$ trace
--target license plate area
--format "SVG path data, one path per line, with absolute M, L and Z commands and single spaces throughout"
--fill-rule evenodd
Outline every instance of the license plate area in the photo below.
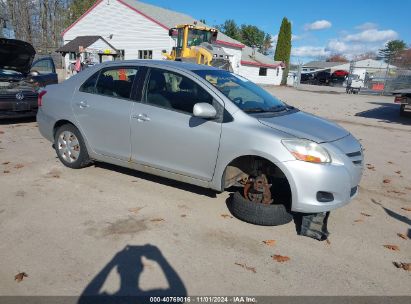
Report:
M 29 111 L 30 109 L 30 104 L 28 102 L 24 101 L 18 101 L 20 102 L 15 102 L 13 105 L 13 110 L 16 111 Z

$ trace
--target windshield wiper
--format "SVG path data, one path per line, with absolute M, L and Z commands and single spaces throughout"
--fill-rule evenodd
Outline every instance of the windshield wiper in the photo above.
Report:
M 258 108 L 249 108 L 243 109 L 244 112 L 249 113 L 268 113 L 277 112 L 281 112 L 287 109 L 286 107 L 282 106 L 274 106 L 276 107 L 266 108 L 268 109 Z
M 281 112 L 287 109 L 285 106 L 274 106 L 276 107 L 272 107 L 267 110 L 267 112 Z
M 266 110 L 261 108 L 247 108 L 242 110 L 245 112 L 248 113 L 262 113 L 266 112 Z

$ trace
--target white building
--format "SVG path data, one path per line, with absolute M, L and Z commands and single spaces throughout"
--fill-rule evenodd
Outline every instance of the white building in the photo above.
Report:
M 96 41 L 100 43 L 100 53 L 108 52 L 105 48 L 114 50 L 116 54 L 109 54 L 125 59 L 164 59 L 162 53 L 165 49 L 169 53 L 175 44 L 175 40 L 169 36 L 168 30 L 179 24 L 191 24 L 196 20 L 187 15 L 144 3 L 136 0 L 97 0 L 93 6 L 63 32 L 63 39 L 65 44 L 84 36 L 99 37 Z M 282 62 L 277 62 L 259 53 L 237 41 L 219 32 L 216 43 L 224 49 L 229 55 L 234 72 L 255 82 L 263 84 L 279 85 L 282 79 L 283 67 Z M 69 66 L 74 54 L 70 52 L 64 53 L 65 66 Z M 92 45 L 87 46 L 71 43 L 76 47 L 97 47 Z

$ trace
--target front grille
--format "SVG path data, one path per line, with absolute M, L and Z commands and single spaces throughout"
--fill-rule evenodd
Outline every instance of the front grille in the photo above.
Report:
M 350 197 L 354 196 L 356 194 L 358 186 L 351 188 L 350 195 Z
M 16 97 L 16 92 L 12 93 L 0 93 L 0 101 L 12 101 L 17 100 Z M 37 100 L 37 93 L 35 92 L 23 92 L 24 97 L 22 101 L 28 101 Z
M 356 151 L 358 152 L 353 152 L 345 154 L 352 160 L 352 161 L 354 165 L 362 165 L 363 161 L 363 158 L 362 151 Z
M 356 152 L 349 153 L 345 154 L 349 157 L 353 157 L 360 156 L 362 155 L 361 151 L 358 151 Z

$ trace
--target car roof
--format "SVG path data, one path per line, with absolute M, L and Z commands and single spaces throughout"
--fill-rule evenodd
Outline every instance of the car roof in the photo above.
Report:
M 108 61 L 101 64 L 101 65 L 108 66 L 113 66 L 121 64 L 122 65 L 128 64 L 133 65 L 137 65 L 158 66 L 169 67 L 183 69 L 192 71 L 197 70 L 219 70 L 219 69 L 211 66 L 203 65 L 196 64 L 192 63 L 178 61 L 164 60 L 124 60 L 120 61 Z

